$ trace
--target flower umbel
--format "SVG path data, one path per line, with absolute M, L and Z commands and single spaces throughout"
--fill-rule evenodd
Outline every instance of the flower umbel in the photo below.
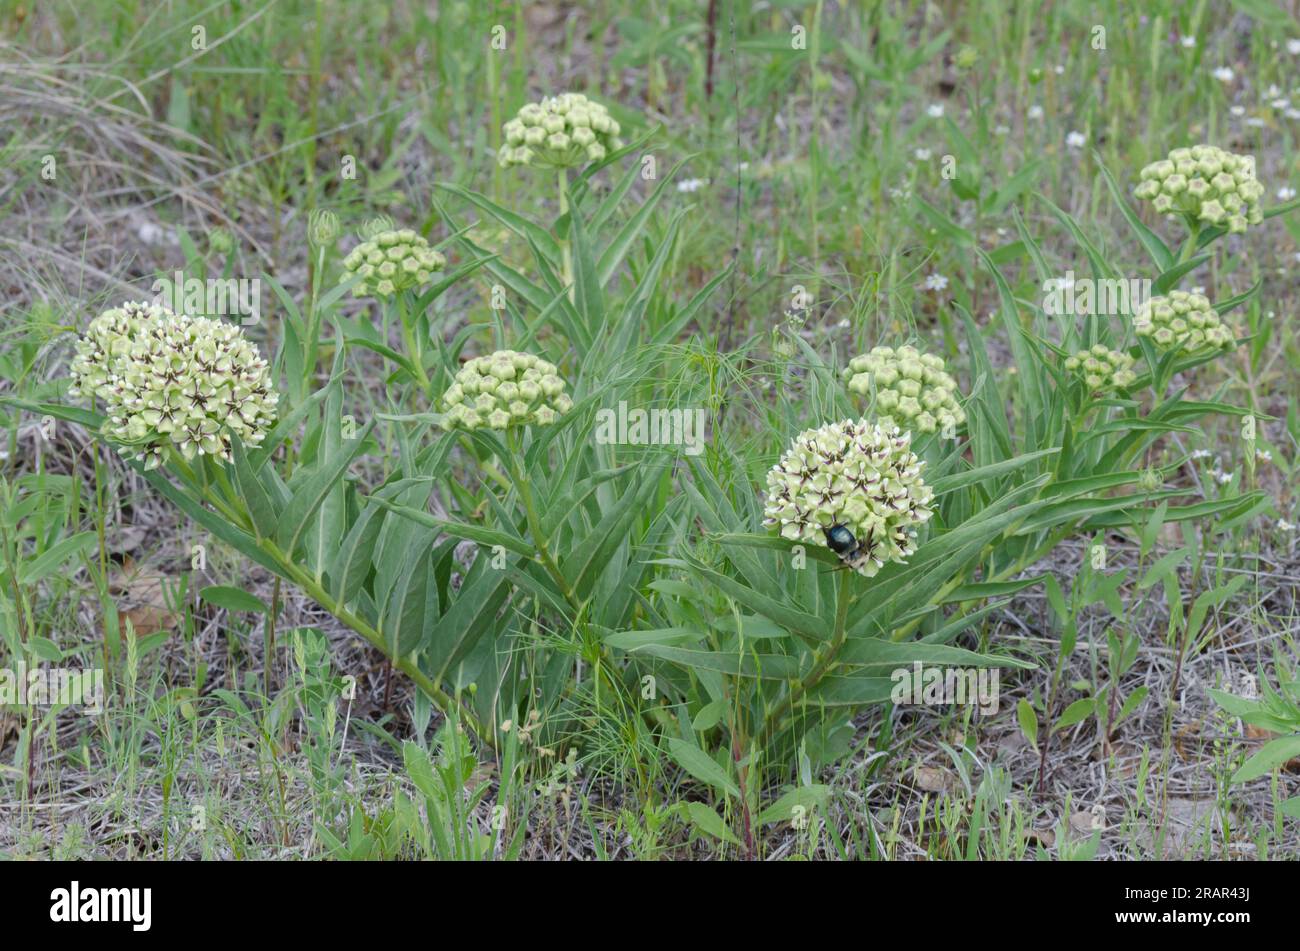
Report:
M 965 413 L 956 400 L 957 382 L 946 371 L 943 360 L 935 355 L 921 353 L 914 347 L 904 346 L 897 349 L 881 346 L 853 358 L 843 372 L 849 391 L 868 397 L 874 388 L 877 414 L 882 427 L 897 426 L 920 433 L 932 433 L 938 430 L 949 431 L 965 422 Z
M 782 537 L 795 541 L 827 545 L 826 531 L 837 524 L 849 528 L 865 556 L 854 561 L 857 572 L 872 578 L 888 561 L 902 561 L 914 551 L 917 528 L 931 516 L 932 491 L 919 475 L 924 465 L 910 449 L 911 434 L 863 420 L 846 420 L 801 432 L 768 475 L 764 525 L 778 528 Z
M 521 108 L 516 116 L 503 125 L 504 142 L 499 154 L 499 163 L 503 166 L 525 165 L 542 168 L 567 168 L 603 160 L 609 152 L 622 148 L 619 123 L 610 116 L 605 106 L 577 93 L 564 93 Z
M 343 261 L 344 273 L 340 275 L 340 283 L 345 282 L 354 273 L 362 278 L 351 290 L 355 297 L 391 297 L 403 291 L 427 284 L 433 273 L 445 267 L 446 259 L 442 254 L 431 248 L 423 237 L 408 229 L 381 231 L 352 250 Z
M 130 302 L 97 316 L 78 343 L 71 367 L 73 396 L 97 397 L 107 405 L 103 434 L 120 445 L 120 451 L 145 462 L 146 468 L 159 467 L 169 446 L 188 460 L 202 454 L 228 459 L 232 433 L 250 447 L 260 444 L 274 419 L 278 395 L 272 389 L 267 362 L 237 326 L 216 320 L 178 315 L 163 307 L 140 302 Z
M 1184 213 L 1204 225 L 1221 226 L 1231 233 L 1243 233 L 1248 226 L 1261 223 L 1264 215 L 1259 203 L 1264 187 L 1256 180 L 1254 155 L 1237 155 L 1207 144 L 1173 150 L 1166 159 L 1151 163 L 1142 169 L 1135 195 L 1140 199 L 1151 200 L 1156 211 Z
M 1156 347 L 1163 351 L 1178 349 L 1190 354 L 1209 348 L 1229 350 L 1236 346 L 1232 329 L 1224 324 L 1208 299 L 1202 294 L 1171 290 L 1167 296 L 1155 297 L 1146 302 L 1134 316 L 1134 328 L 1137 335 L 1150 338 Z
M 1090 390 L 1095 392 L 1120 390 L 1130 385 L 1137 378 L 1132 369 L 1135 359 L 1126 353 L 1110 349 L 1099 344 L 1088 350 L 1081 350 L 1064 360 L 1065 370 L 1078 376 L 1084 381 Z
M 444 393 L 441 402 L 445 412 L 443 427 L 471 430 L 486 428 L 501 430 L 520 425 L 549 425 L 573 407 L 572 400 L 564 391 L 566 385 L 554 365 L 531 354 L 502 349 L 488 356 L 471 359 L 457 372 L 453 385 Z

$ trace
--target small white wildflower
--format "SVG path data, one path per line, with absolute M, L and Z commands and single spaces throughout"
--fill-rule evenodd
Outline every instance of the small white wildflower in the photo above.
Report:
M 1296 531 L 1297 526 L 1284 519 L 1279 519 L 1277 523 L 1277 528 L 1281 531 L 1289 533 Z
M 1214 69 L 1212 72 L 1213 77 L 1217 80 L 1224 83 L 1229 83 L 1233 81 L 1235 77 L 1235 72 L 1229 67 L 1224 66 Z
M 1290 103 L 1288 99 L 1282 98 L 1272 100 L 1271 105 L 1273 109 L 1280 110 L 1285 110 L 1290 107 Z
M 1054 72 L 1058 75 L 1063 75 L 1065 71 L 1065 67 L 1059 64 L 1054 67 Z
M 1037 120 L 1042 118 L 1044 114 L 1044 111 L 1041 105 L 1032 105 L 1028 110 L 1027 117 L 1032 120 Z
M 927 114 L 932 118 L 939 118 L 944 116 L 945 106 L 941 103 L 933 103 L 927 109 Z
M 1246 120 L 1246 125 L 1253 128 L 1262 128 L 1265 124 L 1264 120 L 1259 117 L 1251 117 Z
M 927 290 L 938 292 L 944 290 L 948 284 L 948 279 L 943 275 L 936 273 L 931 273 L 924 281 L 922 287 Z
M 1294 120 L 1300 119 L 1300 110 L 1293 107 L 1287 109 L 1284 114 L 1287 119 Z
M 1264 91 L 1264 98 L 1272 99 L 1280 96 L 1282 91 L 1276 84 L 1272 84 Z
M 1222 485 L 1226 485 L 1232 482 L 1233 476 L 1225 472 L 1218 471 L 1220 472 L 1211 473 L 1217 481 Z
M 1212 455 L 1209 449 L 1197 449 L 1190 454 L 1190 459 L 1197 460 L 1208 458 Z
M 998 124 L 993 130 L 995 135 L 1000 136 L 1005 136 L 1009 134 L 1011 130 L 1006 124 Z
M 1245 108 L 1239 105 L 1234 105 L 1230 107 L 1229 111 L 1232 116 L 1239 118 L 1245 115 Z
M 1086 137 L 1081 133 L 1074 130 L 1067 134 L 1066 141 L 1067 146 L 1071 148 L 1082 148 L 1086 143 Z
M 1258 449 L 1256 452 L 1256 456 L 1257 460 L 1266 463 L 1272 463 L 1272 458 L 1271 451 L 1264 449 Z
M 1196 38 L 1190 35 L 1185 35 L 1180 38 L 1180 44 L 1185 48 L 1191 49 L 1195 47 L 1197 43 Z
M 917 148 L 914 152 L 915 159 L 919 162 L 924 162 L 929 160 L 932 154 L 930 149 L 924 148 Z
M 1297 191 L 1293 188 L 1285 186 L 1278 189 L 1276 194 L 1279 201 L 1289 201 L 1296 197 Z
M 696 178 L 681 180 L 677 185 L 677 191 L 681 193 L 692 193 L 709 184 L 709 180 Z

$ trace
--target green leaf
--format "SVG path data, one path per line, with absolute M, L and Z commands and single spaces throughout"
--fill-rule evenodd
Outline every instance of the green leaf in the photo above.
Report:
M 694 801 L 686 801 L 679 804 L 691 821 L 701 830 L 714 838 L 736 846 L 740 845 L 739 839 L 727 827 L 724 821 L 716 811 L 705 803 Z
M 1103 162 L 1100 153 L 1093 152 L 1104 180 L 1111 195 L 1126 221 L 1157 267 L 1162 273 L 1160 280 L 1163 280 L 1173 264 L 1174 256 L 1172 252 L 1157 235 L 1144 225 L 1125 199 L 1112 175 Z M 1155 293 L 1160 294 L 1161 290 L 1157 289 Z
M 1095 700 L 1089 697 L 1078 700 L 1070 704 L 1058 719 L 1053 729 L 1053 733 L 1081 722 L 1095 711 Z
M 684 667 L 712 671 L 736 677 L 784 681 L 796 679 L 800 674 L 800 666 L 796 658 L 784 655 L 739 653 L 735 651 L 715 652 L 688 649 L 661 644 L 647 644 L 636 649 L 637 653 L 648 654 Z
M 739 789 L 724 770 L 707 754 L 699 748 L 681 739 L 669 737 L 667 741 L 669 755 L 687 773 L 715 790 L 735 798 L 739 798 Z
M 531 242 L 543 251 L 553 264 L 558 264 L 561 258 L 560 246 L 553 236 L 544 228 L 501 206 L 480 194 L 452 183 L 438 182 L 434 186 L 464 198 L 476 207 L 490 215 L 517 235 Z
M 199 595 L 201 599 L 215 606 L 234 612 L 268 613 L 269 608 L 261 599 L 239 588 L 230 586 L 209 586 L 200 590 Z
M 817 784 L 796 787 L 786 792 L 762 811 L 758 820 L 760 825 L 794 821 L 799 814 L 796 810 L 801 808 L 803 816 L 809 817 L 815 809 L 825 810 L 830 790 L 829 786 Z
M 631 216 L 615 237 L 600 255 L 596 268 L 600 285 L 605 286 L 610 280 L 629 249 L 640 235 L 659 201 L 668 183 L 687 160 L 689 156 L 677 163 L 669 173 L 661 179 L 658 185 L 637 212 Z
M 65 562 L 79 555 L 97 542 L 97 534 L 92 531 L 86 531 L 69 537 L 58 542 L 41 554 L 30 561 L 20 562 L 17 573 L 19 585 L 30 585 L 44 580 L 61 569 Z
M 1017 706 L 1017 719 L 1022 732 L 1031 747 L 1037 750 L 1038 727 L 1038 718 L 1033 708 L 1026 699 L 1021 698 Z
M 1287 762 L 1300 756 L 1300 734 L 1282 737 L 1272 740 L 1247 760 L 1231 779 L 1232 785 L 1249 781 L 1265 775 Z
M 277 540 L 282 550 L 291 557 L 307 527 L 312 516 L 338 482 L 343 478 L 348 468 L 364 446 L 366 438 L 375 424 L 372 419 L 354 440 L 344 442 L 340 450 L 331 458 L 326 458 L 296 490 L 280 517 L 277 527 Z

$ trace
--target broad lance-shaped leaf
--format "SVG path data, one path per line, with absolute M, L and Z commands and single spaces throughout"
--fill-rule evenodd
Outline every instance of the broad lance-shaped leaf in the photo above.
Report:
M 1174 255 L 1159 237 L 1142 223 L 1139 217 L 1125 199 L 1113 176 L 1102 161 L 1100 154 L 1094 151 L 1094 156 L 1111 196 L 1128 224 L 1161 272 L 1168 272 L 1173 264 Z
M 245 447 L 237 435 L 232 434 L 231 441 L 235 484 L 248 511 L 258 538 L 270 538 L 274 537 L 278 521 L 278 510 L 268 490 L 250 463 Z
M 554 263 L 558 264 L 561 258 L 560 246 L 546 229 L 503 207 L 479 193 L 451 183 L 439 182 L 434 186 L 459 196 L 496 219 L 518 236 L 531 241 Z
M 818 617 L 788 606 L 777 599 L 753 590 L 741 582 L 717 571 L 688 555 L 686 560 L 694 571 L 711 582 L 722 591 L 755 613 L 762 615 L 787 628 L 792 633 L 814 646 L 828 640 L 831 634 L 831 624 Z
M 803 673 L 797 658 L 788 655 L 745 653 L 730 651 L 717 652 L 696 650 L 662 644 L 648 644 L 638 648 L 633 648 L 633 652 L 653 656 L 683 667 L 700 670 L 709 670 L 736 677 L 783 681 L 795 680 Z
M 61 540 L 31 560 L 20 559 L 17 572 L 19 584 L 28 585 L 41 581 L 61 568 L 64 563 L 95 543 L 97 539 L 96 532 L 86 531 Z
M 1004 655 L 985 654 L 947 645 L 914 641 L 899 642 L 875 638 L 850 639 L 837 657 L 839 663 L 852 666 L 897 668 L 910 666 L 918 662 L 926 666 L 940 665 L 970 667 L 1011 667 L 1023 669 L 1033 669 L 1037 666 L 1032 662 Z
M 421 646 L 424 634 L 430 578 L 429 554 L 427 550 L 418 556 L 411 558 L 406 569 L 388 594 L 387 603 L 381 623 L 382 633 L 392 657 L 404 657 Z
M 496 628 L 498 614 L 510 593 L 510 571 L 493 567 L 491 554 L 481 550 L 450 608 L 439 618 L 426 626 L 422 649 L 421 668 L 430 672 L 436 681 L 444 681 L 450 670 L 490 628 Z M 507 558 L 507 570 L 517 560 L 518 556 Z
M 667 741 L 669 754 L 678 765 L 695 778 L 718 791 L 733 797 L 739 797 L 739 789 L 724 769 L 700 748 L 680 739 L 670 737 Z
M 640 509 L 656 488 L 657 472 L 641 473 L 642 483 L 632 491 L 626 491 L 622 498 L 572 551 L 571 555 L 561 563 L 561 570 L 580 597 L 585 597 L 591 590 L 596 580 L 608 565 L 610 556 L 627 535 L 629 523 L 641 514 Z
M 660 181 L 655 189 L 636 213 L 632 215 L 623 227 L 601 254 L 597 266 L 600 286 L 607 285 L 629 249 L 645 229 L 646 224 L 663 194 L 665 188 L 687 160 L 682 158 Z
M 340 450 L 331 458 L 324 459 L 317 469 L 297 488 L 280 518 L 277 528 L 277 540 L 281 549 L 291 556 L 302 537 L 312 516 L 338 481 L 344 477 L 348 467 L 360 452 L 374 423 L 370 421 L 356 439 L 344 442 Z
M 523 539 L 508 532 L 436 517 L 430 513 L 392 502 L 379 496 L 370 496 L 371 502 L 401 517 L 433 530 L 459 538 L 476 542 L 489 548 L 498 546 L 530 558 L 534 553 L 534 547 Z

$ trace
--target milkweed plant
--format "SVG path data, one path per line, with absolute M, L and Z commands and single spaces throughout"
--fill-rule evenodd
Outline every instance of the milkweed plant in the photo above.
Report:
M 1268 505 L 1257 491 L 1204 500 L 1167 481 L 1183 461 L 1166 438 L 1209 414 L 1251 415 L 1249 408 L 1185 397 L 1198 366 L 1231 354 L 1243 334 L 1232 313 L 1253 296 L 1178 288 L 1221 239 L 1265 222 L 1253 160 L 1206 145 L 1179 149 L 1140 171 L 1133 195 L 1157 214 L 1149 227 L 1108 170 L 1101 173 L 1148 260 L 1155 296 L 1126 315 L 1058 314 L 1031 303 L 980 253 L 997 309 L 985 327 L 959 302 L 949 305 L 965 340 L 946 359 L 913 341 L 891 339 L 853 357 L 803 346 L 798 372 L 817 399 L 771 394 L 761 439 L 732 442 L 728 405 L 744 398 L 713 387 L 675 344 L 705 317 L 726 271 L 681 302 L 664 280 L 688 210 L 656 215 L 673 169 L 635 189 L 650 130 L 623 143 L 624 128 L 595 99 L 564 93 L 524 107 L 500 130 L 498 160 L 507 170 L 556 172 L 559 215 L 510 208 L 458 184 L 439 185 L 431 214 L 445 239 L 381 221 L 343 254 L 337 220 L 312 226 L 317 265 L 301 301 L 277 284 L 278 325 L 245 327 L 129 302 L 95 316 L 74 347 L 68 403 L 26 407 L 87 425 L 204 532 L 298 589 L 392 661 L 431 704 L 489 747 L 526 722 L 539 748 L 581 744 L 617 711 L 628 757 L 660 750 L 713 792 L 725 815 L 758 822 L 760 778 L 843 757 L 852 747 L 855 712 L 890 701 L 892 671 L 914 665 L 1033 666 L 1010 645 L 970 635 L 1016 591 L 1042 582 L 1032 569 L 1064 541 L 1194 519 L 1239 524 Z M 708 410 L 713 433 L 703 453 L 612 444 L 593 438 L 599 413 L 620 403 L 678 399 L 693 391 Z M 474 242 L 466 214 L 504 228 L 532 257 L 517 268 Z M 1132 262 L 1107 259 L 1079 224 L 1049 202 L 1046 206 L 1081 245 L 1098 277 L 1132 276 Z M 356 379 L 383 366 L 385 404 L 355 402 Z M 1042 272 L 1044 257 L 1023 224 L 1020 239 Z M 992 352 L 1009 352 L 1013 373 L 995 370 Z M 485 309 L 471 303 L 479 292 L 500 299 Z

